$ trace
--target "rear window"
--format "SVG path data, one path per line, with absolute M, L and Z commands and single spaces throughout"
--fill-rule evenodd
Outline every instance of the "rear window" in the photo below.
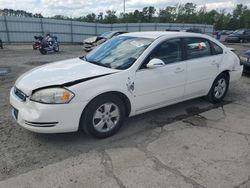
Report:
M 218 45 L 213 42 L 211 42 L 212 46 L 214 50 L 214 54 L 216 55 L 221 54 L 223 53 L 223 49 Z
M 204 57 L 209 56 L 213 53 L 211 53 L 211 48 L 208 40 L 207 40 L 203 38 L 197 38 L 191 37 L 193 38 L 185 38 L 185 42 L 187 51 L 187 59 L 191 59 Z

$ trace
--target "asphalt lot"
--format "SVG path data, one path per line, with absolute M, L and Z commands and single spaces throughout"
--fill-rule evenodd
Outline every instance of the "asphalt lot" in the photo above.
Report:
M 6 75 L 0 77 L 0 181 L 7 181 L 11 178 L 33 171 L 55 167 L 61 169 L 55 166 L 46 167 L 51 165 L 63 166 L 65 159 L 69 166 L 72 162 L 66 160 L 80 161 L 93 164 L 93 170 L 100 167 L 90 160 L 94 158 L 98 164 L 103 164 L 105 173 L 110 179 L 100 178 L 111 184 L 103 184 L 108 187 L 214 187 L 237 187 L 248 188 L 250 179 L 250 122 L 248 125 L 250 110 L 250 75 L 244 74 L 240 81 L 231 85 L 228 94 L 223 103 L 215 106 L 211 104 L 202 98 L 191 100 L 147 113 L 128 119 L 118 134 L 110 138 L 102 140 L 97 140 L 90 137 L 81 132 L 62 134 L 35 134 L 21 128 L 10 118 L 8 97 L 10 89 L 19 75 L 37 66 L 55 61 L 71 58 L 83 55 L 82 46 L 72 45 L 61 46 L 61 53 L 43 56 L 37 51 L 33 51 L 30 45 L 11 45 L 0 51 L 0 68 L 6 67 L 10 72 Z M 217 129 L 212 126 L 221 119 L 218 115 L 224 114 L 228 105 L 229 113 L 233 109 L 241 108 L 233 115 L 227 113 L 228 118 L 236 116 L 245 120 L 243 128 L 236 131 L 228 130 L 224 128 Z M 161 175 L 153 176 L 151 184 L 144 186 L 139 182 L 132 184 L 136 181 L 136 173 L 148 171 L 149 175 L 160 170 L 162 174 L 168 173 L 169 181 L 165 181 Z M 140 165 L 148 168 L 129 169 L 121 159 L 129 154 L 133 155 L 134 163 L 128 165 L 135 166 L 140 163 L 140 159 L 147 162 Z M 223 156 L 223 152 L 229 156 L 229 158 L 217 157 L 223 162 L 209 166 L 207 158 L 209 152 Z M 178 147 L 187 150 L 191 147 L 187 145 L 192 144 L 192 156 L 187 156 L 190 160 L 182 162 Z M 241 54 L 246 50 L 250 49 L 250 45 L 233 44 L 228 46 L 236 49 L 236 53 Z M 105 158 L 113 163 L 117 176 L 107 170 L 109 163 L 103 162 Z M 204 112 L 209 112 L 203 116 L 210 118 L 211 122 L 204 123 L 199 117 Z M 234 126 L 243 123 L 232 120 L 228 120 L 227 124 Z M 204 146 L 210 148 L 203 153 L 198 149 Z M 221 171 L 209 171 L 211 167 L 221 169 Z M 70 184 L 65 187 L 78 187 L 77 182 L 74 186 Z M 162 164 L 167 162 L 168 166 L 162 169 Z M 13 184 L 0 184 L 0 188 Z M 146 174 L 142 182 L 148 181 Z M 199 139 L 195 139 L 197 135 L 203 135 Z M 168 152 L 163 153 L 164 149 L 169 148 Z M 96 173 L 100 176 L 97 172 L 89 170 L 90 173 Z M 212 177 L 223 177 L 220 180 Z M 242 112 L 244 106 L 247 113 Z M 189 130 L 183 131 L 187 125 Z M 167 139 L 163 134 L 170 135 Z M 154 170 L 150 169 L 153 162 Z M 230 148 L 224 152 L 224 147 Z M 95 184 L 94 188 L 102 184 Z M 163 155 L 171 156 L 168 159 Z M 86 169 L 92 168 L 85 165 Z M 182 182 L 177 184 L 170 182 Z M 208 172 L 204 171 L 206 166 Z M 128 172 L 123 175 L 123 171 Z M 163 184 L 156 183 L 163 182 Z

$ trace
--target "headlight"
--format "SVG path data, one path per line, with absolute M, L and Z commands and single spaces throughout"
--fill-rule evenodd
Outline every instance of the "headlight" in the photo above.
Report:
M 30 100 L 37 102 L 48 104 L 62 104 L 70 102 L 74 96 L 74 93 L 66 89 L 62 88 L 48 88 L 46 89 L 42 89 L 37 91 L 31 96 Z

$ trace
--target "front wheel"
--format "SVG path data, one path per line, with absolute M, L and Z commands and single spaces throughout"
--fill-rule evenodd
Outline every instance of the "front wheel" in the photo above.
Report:
M 229 85 L 229 76 L 227 74 L 223 73 L 221 73 L 215 80 L 207 96 L 207 98 L 210 102 L 214 103 L 218 103 L 222 101 L 227 93 Z
M 59 45 L 56 45 L 54 49 L 55 52 L 59 52 Z
M 110 94 L 106 94 L 108 95 L 103 95 L 92 100 L 87 106 L 82 115 L 80 122 L 80 127 L 88 134 L 92 135 L 93 137 L 100 138 L 105 138 L 114 135 L 120 128 L 121 127 L 125 117 L 125 109 L 123 101 L 118 97 L 116 95 Z

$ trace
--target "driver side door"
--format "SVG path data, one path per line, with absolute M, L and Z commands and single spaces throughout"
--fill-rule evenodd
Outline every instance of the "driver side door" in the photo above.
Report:
M 135 102 L 136 114 L 151 110 L 160 107 L 177 102 L 183 99 L 187 73 L 187 66 L 184 60 L 183 51 L 183 44 L 181 39 L 176 38 L 174 39 L 169 39 L 159 44 L 153 49 L 149 55 L 145 60 L 138 71 L 136 72 L 135 79 L 135 93 L 136 97 Z M 147 68 L 147 63 L 154 58 L 160 59 L 166 64 L 155 68 Z

